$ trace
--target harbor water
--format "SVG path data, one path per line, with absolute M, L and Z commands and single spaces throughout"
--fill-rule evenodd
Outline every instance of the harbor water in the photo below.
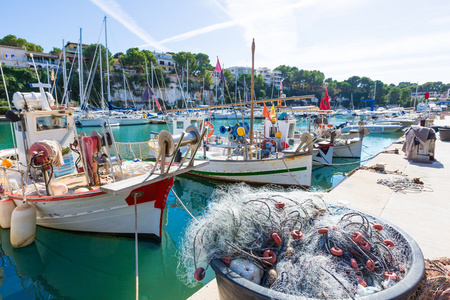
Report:
M 135 248 L 134 239 L 69 232 L 38 227 L 34 244 L 24 248 L 14 249 L 9 242 L 9 230 L 0 229 L 0 251 L 2 262 L 0 270 L 0 299 L 135 299 L 136 284 L 135 265 Z M 183 235 L 183 230 L 191 218 L 174 197 L 170 192 L 165 210 L 162 243 L 145 240 L 140 240 L 138 246 L 139 258 L 138 262 L 139 276 L 139 299 L 186 299 L 214 278 L 214 272 L 209 268 L 203 282 L 195 288 L 189 288 L 179 281 L 177 275 L 178 258 L 177 250 Z M 402 135 L 402 131 L 392 134 L 370 134 L 364 138 L 362 155 L 361 159 L 333 159 L 333 166 L 315 167 L 312 176 L 312 190 L 329 189 L 340 182 L 349 172 L 389 146 Z M 194 216 L 198 216 L 205 210 L 215 189 L 232 183 L 211 182 L 185 175 L 174 178 L 174 190 Z M 132 142 L 148 140 L 151 132 L 158 132 L 163 129 L 172 131 L 168 125 L 141 125 L 112 128 L 116 142 Z M 9 122 L 0 122 L 0 149 L 13 148 Z M 212 121 L 217 131 L 221 125 L 235 125 L 232 120 Z M 303 120 L 297 125 L 299 130 L 305 130 L 308 124 Z M 78 131 L 89 133 L 96 128 L 79 128 Z M 260 128 L 261 120 L 256 120 L 255 128 Z M 340 124 L 343 120 L 336 119 L 334 124 Z

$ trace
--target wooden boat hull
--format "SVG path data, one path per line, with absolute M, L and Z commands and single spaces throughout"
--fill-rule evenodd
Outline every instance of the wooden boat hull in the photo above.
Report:
M 124 236 L 133 235 L 135 231 L 135 208 L 137 208 L 137 221 L 139 234 L 143 237 L 161 239 L 163 213 L 168 195 L 173 184 L 173 177 L 137 188 L 130 192 L 126 192 L 115 195 L 108 194 L 100 190 L 96 190 L 80 193 L 68 194 L 61 196 L 28 196 L 26 200 L 36 208 L 36 222 L 39 226 L 63 230 L 98 233 Z M 8 195 L 18 205 L 23 202 L 22 195 Z M 143 196 L 136 198 L 137 205 L 135 207 L 133 192 L 143 192 Z
M 290 186 L 294 185 L 307 187 L 311 186 L 312 157 L 311 153 L 310 154 L 295 155 L 279 158 L 256 160 L 229 160 L 209 159 L 210 164 L 195 170 L 190 171 L 189 174 L 220 180 L 239 182 L 243 182 L 259 184 L 273 184 Z

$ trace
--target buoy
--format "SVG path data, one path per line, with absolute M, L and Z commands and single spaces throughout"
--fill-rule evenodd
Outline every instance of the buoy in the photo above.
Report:
M 390 250 L 394 249 L 394 245 L 395 246 L 393 241 L 389 240 L 384 240 L 383 243 L 387 245 L 389 249 Z
M 350 261 L 351 265 L 353 269 L 358 269 L 358 265 L 356 259 L 352 258 Z
M 278 131 L 277 133 L 276 131 L 276 138 L 281 139 L 282 137 L 282 132 Z
M 383 226 L 380 224 L 375 224 L 374 223 L 373 228 L 380 231 L 383 229 Z
M 291 233 L 291 235 L 294 240 L 298 240 L 302 239 L 303 235 L 303 233 L 299 230 L 293 230 Z
M 366 287 L 367 287 L 367 284 L 366 283 L 362 278 L 358 277 L 358 282 L 361 286 Z
M 10 159 L 5 159 L 3 160 L 1 165 L 4 167 L 7 167 L 8 168 L 12 166 L 13 164 L 12 160 Z
M 295 253 L 295 249 L 292 247 L 287 247 L 284 253 L 286 257 L 290 257 L 294 255 Z
M 328 232 L 328 228 L 320 228 L 319 230 L 318 228 L 318 233 L 321 234 L 327 234 Z
M 228 267 L 230 266 L 231 262 L 232 261 L 230 256 L 226 256 L 223 261 L 224 264 Z
M 375 266 L 372 260 L 368 259 L 370 260 L 367 260 L 366 265 L 370 271 L 374 271 L 375 267 Z
M 213 135 L 214 131 L 214 125 L 213 127 L 212 123 L 208 122 L 205 122 L 205 128 L 208 127 L 209 129 L 207 135 L 206 133 L 206 137 L 211 137 Z
M 283 208 L 285 205 L 285 203 L 281 201 L 275 203 L 275 207 L 279 208 Z
M 11 226 L 11 217 L 14 210 L 16 206 L 13 200 L 11 199 L 5 199 L 0 201 L 0 226 L 4 229 L 10 228 Z
M 330 250 L 333 255 L 338 256 L 342 256 L 343 252 L 342 249 L 341 249 L 337 247 L 332 247 Z
M 271 236 L 277 246 L 280 246 L 282 243 L 282 241 L 280 237 L 277 233 L 272 233 L 272 235 Z
M 87 188 L 79 188 L 75 190 L 74 193 L 78 193 L 87 192 L 90 190 Z
M 19 248 L 24 247 L 30 244 L 34 241 L 36 229 L 36 212 L 35 207 L 27 203 L 22 203 L 14 209 L 11 219 L 11 237 L 10 235 L 11 245 L 15 248 Z
M 200 267 L 196 269 L 194 275 L 195 280 L 200 282 L 201 281 L 204 279 L 205 275 L 205 269 L 202 267 Z
M 360 247 L 361 247 L 366 250 L 370 250 L 370 244 L 364 240 L 363 240 L 359 243 Z
M 362 241 L 363 237 L 361 233 L 359 232 L 355 232 L 353 233 L 352 233 L 351 237 L 354 242 L 358 243 Z
M 254 283 L 259 284 L 261 281 L 261 279 L 264 274 L 263 270 L 252 262 L 248 260 L 238 258 L 233 260 L 229 268 L 236 273 L 246 279 Z
M 271 269 L 268 273 L 267 278 L 269 287 L 273 285 L 273 284 L 276 280 L 277 278 L 277 273 L 275 269 Z
M 243 127 L 238 127 L 237 129 L 237 133 L 239 136 L 243 136 L 245 135 L 245 131 Z
M 388 279 L 395 281 L 397 280 L 397 275 L 393 272 L 384 272 L 384 276 L 387 280 Z
M 68 190 L 67 186 L 63 183 L 53 183 L 52 182 L 51 187 L 53 194 L 53 196 L 57 196 L 62 195 L 68 192 Z
M 271 250 L 266 250 L 265 252 L 264 250 L 263 257 L 266 258 L 270 258 L 265 260 L 264 261 L 272 264 L 276 262 L 276 257 L 275 253 Z

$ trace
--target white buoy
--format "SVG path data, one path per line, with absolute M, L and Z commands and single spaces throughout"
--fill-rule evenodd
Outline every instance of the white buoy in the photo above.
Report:
M 13 200 L 9 199 L 5 199 L 0 201 L 0 226 L 4 229 L 10 228 L 11 224 L 11 219 L 12 213 L 16 206 Z
M 59 196 L 67 193 L 68 191 L 68 190 L 67 186 L 63 183 L 52 183 L 51 186 L 51 188 L 53 192 L 53 196 Z
M 34 241 L 36 229 L 36 212 L 35 207 L 27 203 L 22 203 L 13 210 L 11 221 L 11 237 L 10 235 L 11 245 L 15 248 L 19 248 L 24 247 L 30 244 Z

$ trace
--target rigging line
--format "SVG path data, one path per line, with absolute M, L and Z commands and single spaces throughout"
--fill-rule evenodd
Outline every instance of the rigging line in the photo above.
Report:
M 174 195 L 178 201 L 186 211 L 194 220 L 198 222 L 198 221 L 187 208 L 181 200 L 177 195 L 173 189 L 172 187 L 171 190 Z

